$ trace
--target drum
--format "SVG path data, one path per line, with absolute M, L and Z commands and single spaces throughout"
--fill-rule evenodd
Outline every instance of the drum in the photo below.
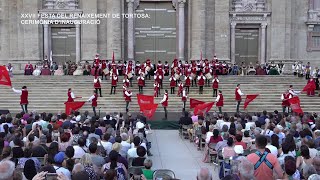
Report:
M 151 69 L 151 67 L 149 66 L 148 67 L 147 65 L 146 70 L 148 73 Z
M 130 79 L 133 77 L 132 73 L 128 73 L 130 74 L 127 74 L 129 80 Z
M 191 74 L 192 79 L 194 79 L 196 76 L 196 74 L 192 73 Z
M 204 76 L 208 79 L 212 79 L 212 75 L 209 73 L 208 73 Z
M 106 75 L 110 73 L 108 72 L 110 72 L 108 68 L 107 68 L 103 70 L 103 73 Z
M 175 74 L 175 78 L 176 80 L 180 79 L 180 75 L 179 74 Z
M 179 67 L 174 67 L 174 72 L 177 72 L 178 68 Z

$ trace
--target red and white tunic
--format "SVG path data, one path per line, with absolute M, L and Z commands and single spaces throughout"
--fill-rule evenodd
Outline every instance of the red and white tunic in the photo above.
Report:
M 103 60 L 101 66 L 102 71 L 103 70 L 107 68 L 107 64 L 105 60 Z
M 68 91 L 67 95 L 68 97 L 67 103 L 68 102 L 74 102 L 75 96 L 73 92 L 72 91 Z
M 165 93 L 163 98 L 161 102 L 159 103 L 161 103 L 163 107 L 168 107 L 168 93 Z
M 219 93 L 215 101 L 216 102 L 216 106 L 219 107 L 223 107 L 224 103 L 224 98 L 222 94 L 223 93 Z
M 141 74 L 145 75 L 146 73 L 146 66 L 145 65 L 141 65 L 140 67 L 139 74 Z
M 170 69 L 169 64 L 166 63 L 164 66 L 164 70 L 165 74 L 169 74 Z
M 179 86 L 178 90 L 178 95 L 179 97 L 182 93 L 184 87 L 183 83 L 179 83 L 179 84 L 178 88 Z
M 157 73 L 158 74 L 154 75 L 154 80 L 159 83 L 161 82 L 163 76 L 162 76 Z
M 153 66 L 150 59 L 147 59 L 145 65 L 143 66 L 148 67 L 151 69 L 153 68 Z
M 218 78 L 214 78 L 212 81 L 212 88 L 214 89 L 218 89 L 219 85 L 219 79 Z
M 170 87 L 175 87 L 176 85 L 176 81 L 175 77 L 171 76 L 169 79 L 170 83 Z
M 282 105 L 284 107 L 289 107 L 290 105 L 289 101 L 288 100 L 293 97 L 292 96 L 290 93 L 284 93 L 281 95 Z
M 129 86 L 130 81 L 126 78 L 124 80 L 123 78 L 123 83 L 126 87 L 130 87 Z
M 87 101 L 92 102 L 92 107 L 97 107 L 97 104 L 98 96 L 95 92 L 89 99 L 89 100 Z
M 20 105 L 23 105 L 28 104 L 28 90 L 26 89 L 19 90 L 15 90 L 13 87 L 12 90 L 16 93 L 20 95 Z
M 155 72 L 155 74 L 159 74 L 161 77 L 163 79 L 165 72 L 162 68 L 158 68 Z
M 144 80 L 145 80 L 143 76 L 140 76 L 137 78 L 138 82 L 138 86 L 144 86 Z
M 212 71 L 210 67 L 209 66 L 205 66 L 203 70 L 203 72 L 205 75 L 209 73 L 212 74 Z
M 111 78 L 112 82 L 111 80 L 111 85 L 113 86 L 117 86 L 118 78 L 118 76 L 117 75 L 113 75 Z
M 99 78 L 95 78 L 94 81 L 94 88 L 101 88 L 101 79 Z
M 133 68 L 132 62 L 130 63 L 129 61 L 129 63 L 126 67 L 125 74 L 128 75 L 129 73 L 133 74 L 134 73 Z
M 236 87 L 235 92 L 235 100 L 237 101 L 241 101 L 241 96 L 244 95 L 241 91 L 239 87 Z
M 125 101 L 127 102 L 131 102 L 131 100 L 132 92 L 130 90 L 126 90 L 125 93 Z
M 156 97 L 158 93 L 160 86 L 158 82 L 156 81 L 154 84 L 154 97 Z
M 185 85 L 186 87 L 190 87 L 192 79 L 190 76 L 186 76 L 185 79 Z
M 197 78 L 198 80 L 198 85 L 200 86 L 204 86 L 205 82 L 205 78 L 206 80 L 205 76 L 201 75 Z
M 137 63 L 135 66 L 135 74 L 139 74 L 141 67 L 140 63 Z
M 157 70 L 161 68 L 162 70 L 164 66 L 162 65 L 164 64 L 159 63 L 157 65 Z
M 111 72 L 113 76 L 114 75 L 118 76 L 119 75 L 118 68 L 117 70 L 116 66 L 112 66 Z

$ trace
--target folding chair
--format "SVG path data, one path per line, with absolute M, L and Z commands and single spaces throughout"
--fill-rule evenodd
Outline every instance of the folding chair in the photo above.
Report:
M 174 179 L 175 177 L 176 179 L 175 174 L 172 170 L 164 169 L 158 169 L 160 170 L 155 170 L 153 174 L 153 180 L 158 180 L 158 179 L 166 177 L 172 178 Z
M 210 163 L 213 162 L 215 162 L 213 161 L 217 158 L 217 154 L 218 154 L 215 149 L 216 143 L 209 143 L 208 146 L 208 154 L 210 158 Z
M 185 138 L 185 139 L 189 138 L 188 129 L 191 129 L 192 127 L 192 125 L 182 125 L 181 132 L 181 138 Z

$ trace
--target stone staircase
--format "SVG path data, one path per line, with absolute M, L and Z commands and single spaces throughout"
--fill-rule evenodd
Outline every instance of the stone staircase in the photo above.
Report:
M 38 76 L 40 77 L 16 75 L 12 79 L 13 87 L 19 89 L 25 84 L 29 90 L 29 102 L 28 111 L 36 110 L 38 112 L 50 112 L 55 113 L 64 111 L 64 103 L 67 99 L 67 89 L 72 88 L 75 95 L 84 97 L 78 101 L 86 101 L 92 95 L 93 85 L 93 76 L 64 76 L 60 77 L 54 76 Z M 271 112 L 276 109 L 281 111 L 281 102 L 280 98 L 282 93 L 293 83 L 295 90 L 301 90 L 306 83 L 305 79 L 302 79 L 291 76 L 219 76 L 220 82 L 219 87 L 223 92 L 225 99 L 225 105 L 223 109 L 224 112 L 235 112 L 236 104 L 234 100 L 234 91 L 236 84 L 240 83 L 242 91 L 246 94 L 260 94 L 257 99 L 250 104 L 246 111 L 251 112 L 260 112 L 264 110 Z M 119 84 L 115 95 L 109 95 L 110 91 L 110 80 L 103 80 L 102 87 L 103 97 L 98 99 L 98 106 L 103 114 L 106 112 L 125 112 L 125 103 L 122 94 L 122 83 Z M 20 112 L 21 108 L 19 104 L 19 95 L 15 94 L 10 88 L 4 86 L 0 86 L 0 109 L 8 109 L 14 113 Z M 304 94 L 300 96 L 302 109 L 307 112 L 318 112 L 320 109 L 319 97 L 308 97 Z M 195 98 L 204 101 L 209 102 L 215 99 L 212 95 L 212 91 L 211 87 L 204 87 L 204 94 L 198 95 L 198 87 L 191 87 L 189 97 Z M 169 95 L 169 103 L 168 112 L 181 112 L 182 106 L 181 98 L 174 95 Z M 137 81 L 134 79 L 132 91 L 134 93 L 130 107 L 130 112 L 138 112 L 139 108 L 135 96 L 138 92 Z M 147 80 L 144 90 L 144 94 L 153 95 L 153 80 Z M 92 111 L 91 104 L 87 102 L 81 111 L 87 110 Z M 155 103 L 160 102 L 163 96 L 163 89 L 160 97 L 155 98 Z M 170 91 L 168 80 L 164 80 L 164 90 L 166 87 Z M 160 105 L 156 112 L 163 112 L 163 108 Z M 123 82 L 121 76 L 119 82 Z M 189 102 L 186 108 L 189 109 Z M 216 111 L 214 107 L 211 111 Z

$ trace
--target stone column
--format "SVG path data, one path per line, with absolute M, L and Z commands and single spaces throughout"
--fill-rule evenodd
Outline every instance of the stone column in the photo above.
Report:
M 47 24 L 42 25 L 44 26 L 44 45 L 43 43 L 44 48 L 44 52 L 43 59 L 44 59 L 46 55 L 48 58 L 48 60 L 50 55 L 49 50 L 49 28 Z
M 128 42 L 128 60 L 133 60 L 134 58 L 134 19 L 132 18 L 128 18 L 128 40 L 127 38 Z M 134 0 L 126 0 L 128 4 L 128 14 L 133 14 L 134 12 Z
M 235 62 L 235 30 L 236 24 L 237 23 L 233 22 L 231 24 L 231 63 L 234 64 Z
M 81 59 L 81 37 L 80 28 L 80 24 L 76 24 L 75 27 L 76 25 L 76 62 L 79 63 Z
M 179 34 L 178 38 L 179 42 L 178 44 L 179 50 L 179 60 L 183 61 L 185 60 L 184 57 L 185 39 L 185 18 L 184 13 L 185 15 L 184 7 L 185 9 L 185 4 L 186 0 L 178 0 L 179 14 Z
M 122 30 L 121 32 L 122 26 L 122 20 L 121 9 L 122 1 L 118 0 L 108 0 L 107 3 L 107 13 L 113 14 L 115 16 L 115 15 L 119 15 L 119 16 L 111 18 L 106 19 L 108 23 L 107 32 L 107 59 L 111 60 L 113 52 L 115 56 L 115 60 L 117 60 L 121 59 L 122 53 Z
M 266 28 L 267 24 L 266 23 L 262 23 L 261 26 L 261 44 L 260 49 L 261 47 L 260 51 L 261 50 L 260 52 L 261 56 L 261 60 L 260 64 L 265 64 L 266 58 L 265 60 L 266 44 Z
M 194 0 L 192 1 L 187 1 L 189 2 L 189 6 L 191 6 L 191 13 L 192 15 L 190 24 L 191 26 L 191 30 L 190 28 L 191 34 L 191 42 L 190 40 L 191 48 L 191 60 L 196 60 L 200 59 L 201 50 L 203 54 L 202 57 L 204 59 L 206 58 L 206 54 L 205 50 L 206 50 L 205 36 L 206 28 L 205 19 L 206 1 L 204 0 Z

